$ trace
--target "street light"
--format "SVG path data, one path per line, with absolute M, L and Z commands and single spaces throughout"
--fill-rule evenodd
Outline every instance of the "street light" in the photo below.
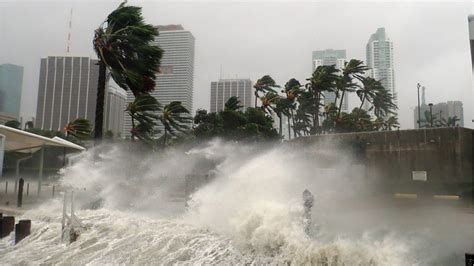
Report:
M 418 125 L 420 129 L 421 127 L 421 120 L 420 105 L 420 98 L 419 91 L 421 86 L 418 82 L 417 86 L 418 98 Z
M 433 104 L 431 103 L 429 103 L 430 113 L 430 126 L 432 129 L 433 125 L 433 121 L 432 108 Z

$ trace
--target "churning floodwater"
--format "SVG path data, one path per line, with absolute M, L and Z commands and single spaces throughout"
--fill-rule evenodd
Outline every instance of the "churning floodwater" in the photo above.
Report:
M 316 150 L 312 147 L 270 146 L 243 145 L 215 140 L 192 149 L 170 149 L 165 152 L 144 155 L 119 146 L 104 147 L 99 151 L 90 151 L 74 165 L 61 171 L 61 185 L 75 193 L 76 216 L 80 218 L 85 228 L 74 243 L 61 242 L 62 199 L 54 199 L 22 215 L 32 221 L 32 234 L 15 246 L 13 234 L 0 240 L 0 264 L 208 264 L 231 265 L 238 264 L 311 265 L 463 265 L 464 253 L 473 248 L 474 231 L 472 227 L 472 216 L 447 207 L 418 207 L 407 204 L 395 206 L 377 193 L 377 180 L 365 180 L 361 166 L 354 163 L 350 155 L 331 146 Z M 304 231 L 302 191 L 309 189 L 315 197 L 309 236 Z

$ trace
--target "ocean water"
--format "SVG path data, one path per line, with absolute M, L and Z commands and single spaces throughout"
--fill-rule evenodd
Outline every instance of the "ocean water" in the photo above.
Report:
M 57 264 L 78 265 L 155 264 L 280 265 L 463 265 L 463 254 L 473 248 L 474 233 L 471 227 L 473 215 L 459 213 L 451 208 L 396 206 L 377 198 L 375 182 L 364 179 L 358 168 L 352 164 L 349 155 L 330 147 L 316 152 L 310 148 L 246 146 L 215 140 L 192 150 L 171 150 L 159 155 L 142 155 L 132 153 L 123 147 L 109 147 L 100 151 L 101 160 L 97 160 L 92 150 L 75 165 L 62 171 L 62 184 L 70 191 L 74 190 L 76 215 L 85 225 L 76 242 L 61 241 L 62 199 L 52 200 L 31 211 L 24 213 L 23 217 L 32 220 L 32 234 L 14 246 L 14 234 L 0 240 L 0 264 Z M 213 177 L 195 190 L 185 205 L 185 177 L 204 169 Z M 304 232 L 302 192 L 308 188 L 315 197 L 310 234 Z

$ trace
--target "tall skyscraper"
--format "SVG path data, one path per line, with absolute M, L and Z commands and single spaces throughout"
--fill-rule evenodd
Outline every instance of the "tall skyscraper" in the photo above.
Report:
M 159 34 L 155 41 L 158 46 L 164 50 L 164 53 L 161 62 L 160 72 L 157 75 L 155 90 L 150 94 L 157 99 L 159 103 L 163 106 L 173 101 L 180 101 L 185 108 L 192 112 L 193 104 L 194 53 L 194 46 L 195 40 L 191 32 L 186 30 L 180 25 L 168 25 L 164 26 L 158 26 Z M 123 133 L 125 137 L 130 137 L 131 119 L 128 115 L 125 115 L 124 122 L 124 128 Z M 127 102 L 132 102 L 134 99 L 133 94 L 127 93 Z M 158 130 L 163 131 L 162 125 L 158 125 Z
M 210 112 L 217 112 L 223 110 L 225 103 L 230 97 L 234 96 L 238 97 L 243 107 L 241 110 L 243 111 L 252 106 L 253 93 L 252 92 L 252 83 L 250 79 L 221 79 L 216 82 L 211 82 L 210 108 Z
M 382 85 L 389 91 L 394 95 L 396 95 L 395 84 L 394 67 L 393 44 L 386 35 L 385 28 L 378 28 L 376 33 L 372 34 L 366 46 L 366 63 L 369 68 L 368 75 L 373 78 L 377 80 L 381 80 Z
M 41 59 L 35 127 L 47 130 L 56 130 L 61 131 L 67 123 L 78 118 L 84 118 L 89 120 L 93 126 L 95 122 L 97 87 L 99 73 L 98 60 L 87 57 L 69 56 L 51 56 Z M 119 121 L 123 119 L 123 110 L 119 112 L 112 105 L 118 102 L 111 100 L 108 107 L 104 109 L 104 125 L 105 130 L 111 130 L 115 132 L 113 128 L 108 127 L 108 119 Z M 108 91 L 106 101 L 111 97 Z
M 95 120 L 95 115 L 98 75 L 99 69 L 97 60 L 86 57 L 62 56 L 50 56 L 41 60 L 36 117 L 36 123 L 35 127 L 48 130 L 62 130 L 68 122 L 75 120 L 77 118 L 83 118 L 88 119 L 93 125 Z
M 5 116 L 13 117 L 16 119 L 18 119 L 20 115 L 21 99 L 22 88 L 24 67 L 11 64 L 2 64 L 0 67 L 0 113 L 4 113 Z
M 327 65 L 335 65 L 337 69 L 343 69 L 346 58 L 346 50 L 341 50 L 325 49 L 327 50 L 313 51 L 312 54 L 312 66 L 313 72 L 318 66 Z M 324 104 L 325 106 L 335 102 L 336 95 L 332 92 L 325 92 Z M 348 110 L 348 99 L 347 94 L 343 101 L 342 105 L 341 110 L 347 112 Z

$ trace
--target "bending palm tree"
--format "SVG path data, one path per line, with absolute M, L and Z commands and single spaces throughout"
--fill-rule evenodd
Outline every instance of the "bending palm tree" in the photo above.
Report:
M 189 129 L 189 125 L 192 119 L 189 115 L 189 111 L 178 101 L 174 101 L 164 107 L 162 115 L 160 116 L 160 120 L 164 127 L 165 128 L 164 135 L 163 145 L 167 144 L 166 143 L 167 137 L 167 133 L 174 135 L 175 131 L 182 132 Z
M 340 94 L 341 92 L 341 97 L 339 105 L 338 112 L 336 118 L 336 124 L 339 119 L 341 112 L 343 100 L 346 92 L 353 92 L 358 86 L 354 81 L 354 79 L 359 80 L 363 80 L 363 75 L 367 69 L 369 68 L 363 65 L 363 61 L 354 59 L 352 59 L 347 63 L 346 61 L 344 67 L 342 70 L 342 75 L 337 81 L 337 89 Z
M 113 11 L 95 32 L 93 43 L 94 49 L 99 59 L 99 73 L 95 123 L 95 130 L 94 139 L 101 139 L 103 127 L 104 98 L 106 81 L 106 71 L 109 70 L 110 75 L 119 86 L 125 90 L 131 90 L 135 97 L 154 89 L 155 84 L 154 79 L 156 78 L 155 73 L 158 72 L 163 51 L 157 46 L 153 42 L 158 35 L 158 29 L 149 24 L 145 24 L 142 16 L 140 7 L 126 6 L 123 2 L 117 9 Z
M 301 87 L 301 85 L 299 81 L 293 78 L 292 78 L 285 84 L 284 91 L 285 92 L 288 105 L 287 107 L 288 113 L 287 117 L 288 121 L 288 136 L 290 140 L 291 138 L 291 134 L 290 117 L 291 115 L 291 119 L 294 125 L 295 122 L 294 117 L 294 110 L 296 106 L 296 100 L 302 92 Z M 295 136 L 296 134 L 295 129 L 293 129 L 294 133 Z
M 361 104 L 359 108 L 358 107 L 358 112 L 357 119 L 359 119 L 362 108 L 366 100 L 367 101 L 371 103 L 372 103 L 377 91 L 381 88 L 383 88 L 382 84 L 378 81 L 370 77 L 366 77 L 361 80 L 362 82 L 362 87 L 356 91 L 357 94 L 361 101 Z
M 241 103 L 237 96 L 233 96 L 229 98 L 225 104 L 225 110 L 229 110 L 236 111 L 243 107 L 241 104 Z
M 92 130 L 89 120 L 83 118 L 79 118 L 69 123 L 68 123 L 64 129 L 66 133 L 66 136 L 72 135 L 78 139 L 83 140 L 88 138 L 91 136 Z
M 319 130 L 319 108 L 320 110 L 322 96 L 324 96 L 324 92 L 334 92 L 336 89 L 336 81 L 340 78 L 337 74 L 338 71 L 334 65 L 327 66 L 323 65 L 324 66 L 318 66 L 314 72 L 313 71 L 312 77 L 307 79 L 310 82 L 306 84 L 307 91 L 310 93 L 312 100 L 312 108 L 313 124 L 312 133 L 317 133 Z
M 260 96 L 259 95 L 260 93 L 264 94 L 268 92 L 272 92 L 275 93 L 277 92 L 273 89 L 275 88 L 279 88 L 280 86 L 276 84 L 276 82 L 268 75 L 264 76 L 258 80 L 254 86 L 255 92 L 254 90 L 255 98 L 255 108 L 257 108 L 257 100 Z
M 161 109 L 160 105 L 154 97 L 148 94 L 142 94 L 135 98 L 136 99 L 127 106 L 126 112 L 130 115 L 132 122 L 132 127 L 131 131 L 132 141 L 136 137 L 141 140 L 147 143 L 151 143 L 152 140 L 155 133 L 156 120 L 159 119 L 158 113 Z

